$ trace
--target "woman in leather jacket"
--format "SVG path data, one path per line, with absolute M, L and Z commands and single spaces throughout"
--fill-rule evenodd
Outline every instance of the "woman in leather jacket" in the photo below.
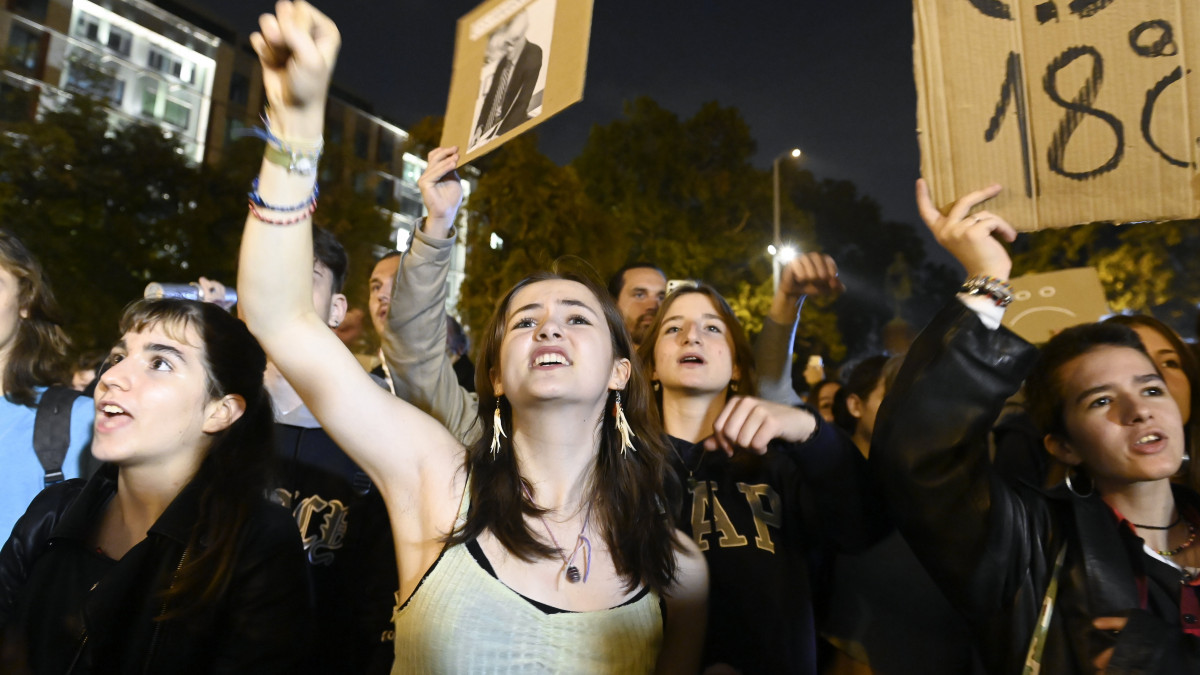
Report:
M 1005 288 L 994 281 L 1007 279 L 1012 263 L 999 238 L 1012 241 L 1016 231 L 1001 218 L 986 211 L 968 213 L 1001 191 L 998 185 L 964 196 L 943 215 L 933 205 L 924 182 L 917 182 L 920 211 L 938 241 L 962 263 L 970 277 L 961 294 L 928 326 L 914 345 L 881 409 L 870 459 L 898 528 L 951 601 L 967 617 L 989 671 L 1008 674 L 1038 662 L 1045 673 L 1176 673 L 1200 671 L 1200 596 L 1197 592 L 1200 546 L 1194 545 L 1200 526 L 1200 500 L 1194 492 L 1170 483 L 1182 460 L 1185 436 L 1180 413 L 1161 375 L 1133 332 L 1120 325 L 1090 324 L 1066 330 L 1039 351 L 1000 325 Z M 1067 483 L 1048 491 L 997 477 L 988 460 L 987 433 L 1006 400 L 1026 380 L 1032 415 L 1044 433 L 1046 449 L 1071 468 Z M 1039 615 L 1050 617 L 1045 628 L 1039 628 Z
M 265 500 L 266 467 L 271 455 L 272 407 L 262 384 L 265 356 L 244 325 L 214 305 L 181 300 L 142 300 L 128 307 L 121 322 L 122 333 L 97 384 L 93 454 L 106 464 L 88 481 L 74 480 L 48 487 L 34 500 L 0 553 L 0 671 L 42 673 L 143 672 L 148 673 L 295 672 L 311 624 L 302 545 L 291 514 Z

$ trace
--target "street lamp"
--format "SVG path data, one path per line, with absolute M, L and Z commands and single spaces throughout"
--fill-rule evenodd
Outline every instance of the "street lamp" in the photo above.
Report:
M 779 169 L 781 160 L 786 156 L 797 160 L 802 154 L 798 148 L 794 148 L 777 156 L 773 159 L 773 196 L 774 206 L 773 229 L 772 257 L 773 277 L 773 289 L 778 289 L 780 274 L 780 267 L 779 252 L 783 251 L 781 236 L 780 174 Z

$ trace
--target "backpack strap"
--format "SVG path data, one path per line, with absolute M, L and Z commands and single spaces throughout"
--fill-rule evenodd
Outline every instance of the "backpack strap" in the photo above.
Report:
M 33 439 L 33 447 L 44 470 L 44 486 L 63 481 L 65 477 L 62 468 L 70 443 L 70 426 L 73 405 L 80 392 L 62 386 L 50 386 L 42 395 L 36 412 Z

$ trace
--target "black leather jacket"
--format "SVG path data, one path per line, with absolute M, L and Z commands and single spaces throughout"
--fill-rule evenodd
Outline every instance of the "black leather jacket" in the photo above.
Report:
M 43 673 L 303 673 L 312 624 L 310 598 L 301 543 L 295 523 L 286 510 L 264 500 L 246 525 L 232 580 L 216 607 L 176 620 L 159 620 L 166 608 L 161 594 L 170 584 L 185 555 L 197 555 L 186 548 L 196 519 L 200 489 L 194 483 L 185 487 L 151 528 L 147 537 L 116 562 L 102 557 L 88 544 L 98 519 L 116 490 L 116 466 L 104 465 L 90 481 L 74 480 L 50 486 L 34 500 L 0 553 L 0 650 L 0 671 Z
M 1058 551 L 1066 543 L 1067 551 L 1053 617 L 1047 634 L 1042 673 L 1094 673 L 1093 661 L 1103 650 L 1116 646 L 1108 673 L 1200 673 L 1200 638 L 1186 631 L 1196 624 L 1196 587 L 1182 585 L 1179 571 L 1143 553 L 1142 540 L 1097 496 L 1078 498 L 1062 486 L 1050 491 L 1000 478 L 988 462 L 988 433 L 1006 399 L 1017 390 L 1036 357 L 1036 349 L 1006 329 L 988 330 L 973 312 L 956 300 L 939 314 L 915 342 L 880 411 L 870 457 L 873 472 L 882 485 L 895 523 L 949 600 L 966 616 L 990 673 L 1020 674 Z M 1092 619 L 1106 616 L 1128 616 L 1129 624 L 1118 636 L 1092 627 Z M 1175 490 L 1180 509 L 1196 508 L 1200 499 L 1187 489 Z

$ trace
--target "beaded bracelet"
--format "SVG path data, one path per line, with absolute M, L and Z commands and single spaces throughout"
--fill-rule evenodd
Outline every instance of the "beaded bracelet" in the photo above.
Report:
M 1006 281 L 987 275 L 974 275 L 966 280 L 960 289 L 963 294 L 985 296 L 989 298 L 999 307 L 1006 307 L 1013 301 L 1014 293 L 1012 286 Z
M 302 222 L 311 217 L 315 211 L 317 205 L 315 199 L 309 206 L 305 208 L 297 215 L 291 218 L 279 219 L 275 219 L 266 217 L 253 202 L 250 202 L 249 209 L 254 218 L 265 224 L 279 226 L 285 226 L 294 225 Z
M 290 212 L 303 210 L 316 203 L 319 196 L 319 186 L 314 181 L 313 191 L 309 197 L 303 202 L 299 204 L 291 206 L 279 206 L 266 202 L 258 192 L 259 180 L 256 176 L 252 183 L 252 191 L 248 195 L 250 202 L 259 207 L 275 211 L 284 212 Z

